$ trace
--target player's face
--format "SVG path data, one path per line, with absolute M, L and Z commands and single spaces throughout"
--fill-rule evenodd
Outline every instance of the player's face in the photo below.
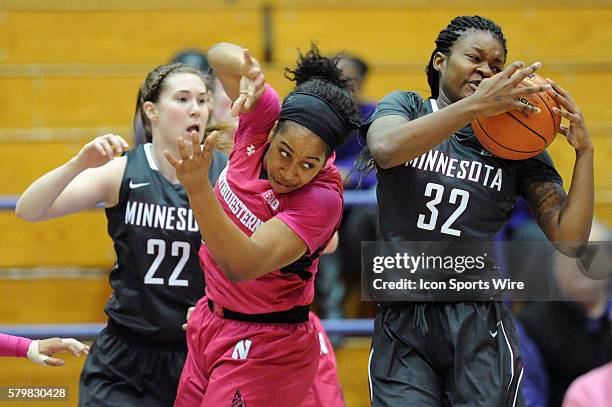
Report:
M 175 73 L 168 76 L 164 81 L 164 87 L 157 103 L 155 103 L 156 115 L 151 121 L 153 134 L 160 134 L 168 140 L 170 145 L 176 145 L 176 140 L 181 136 L 189 136 L 193 130 L 197 131 L 201 141 L 205 130 L 209 115 L 209 106 L 207 89 L 201 78 L 197 75 L 190 73 Z
M 275 133 L 265 158 L 268 177 L 273 190 L 278 193 L 287 193 L 295 190 L 305 185 L 313 179 L 325 164 L 327 147 L 323 140 L 310 130 L 296 123 L 288 123 L 281 132 Z
M 456 102 L 474 93 L 482 80 L 490 77 L 502 71 L 505 61 L 504 51 L 501 43 L 491 32 L 472 29 L 464 32 L 460 38 L 453 44 L 449 56 L 439 53 L 434 59 L 434 68 L 440 73 L 440 98 L 444 105 Z

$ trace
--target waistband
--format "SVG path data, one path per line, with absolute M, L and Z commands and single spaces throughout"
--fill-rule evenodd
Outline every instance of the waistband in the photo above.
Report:
M 227 319 L 246 322 L 261 323 L 302 323 L 308 321 L 309 307 L 307 306 L 297 306 L 285 311 L 281 311 L 257 314 L 246 314 L 233 311 L 214 303 L 211 299 L 208 299 L 208 307 L 212 313 L 222 318 Z
M 135 332 L 130 329 L 119 324 L 109 319 L 107 325 L 107 332 L 116 337 L 131 344 L 148 348 L 167 351 L 187 351 L 187 346 L 186 339 L 171 341 L 156 341 L 146 336 Z

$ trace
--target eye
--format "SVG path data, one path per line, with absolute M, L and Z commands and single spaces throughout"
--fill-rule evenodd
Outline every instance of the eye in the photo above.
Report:
M 490 68 L 492 72 L 496 74 L 502 71 L 503 69 L 501 67 L 497 66 L 493 66 Z
M 290 156 L 288 152 L 284 150 L 280 150 L 280 155 L 284 158 L 289 158 Z
M 185 97 L 178 97 L 177 100 L 181 102 L 186 102 L 187 100 L 187 98 Z
M 314 168 L 314 165 L 310 163 L 303 163 L 302 166 L 306 169 L 310 169 Z
M 208 101 L 205 99 L 200 99 L 199 102 L 200 104 L 204 104 Z
M 469 59 L 473 62 L 478 63 L 480 62 L 480 57 L 476 55 L 470 54 L 471 55 L 467 55 Z

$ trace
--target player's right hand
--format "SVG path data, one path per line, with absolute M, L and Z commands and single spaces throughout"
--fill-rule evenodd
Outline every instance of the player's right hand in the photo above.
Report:
M 472 95 L 469 97 L 477 103 L 478 115 L 484 117 L 492 116 L 513 110 L 519 110 L 525 113 L 538 113 L 540 109 L 521 102 L 518 98 L 523 95 L 539 93 L 551 90 L 551 84 L 535 86 L 518 86 L 523 80 L 541 68 L 542 64 L 537 62 L 523 68 L 523 62 L 513 62 L 507 66 L 504 70 L 488 78 L 483 79 Z
M 194 310 L 195 307 L 189 307 L 187 312 L 186 319 L 186 323 L 182 325 L 182 329 L 185 331 L 187 331 L 187 329 L 189 321 L 191 315 Z
M 116 155 L 120 155 L 128 148 L 128 144 L 121 136 L 113 134 L 107 134 L 97 137 L 85 145 L 78 154 L 76 158 L 78 166 L 83 169 L 99 167 L 111 161 Z

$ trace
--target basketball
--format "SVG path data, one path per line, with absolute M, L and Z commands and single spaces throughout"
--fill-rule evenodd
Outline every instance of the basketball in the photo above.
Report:
M 479 117 L 471 123 L 474 133 L 484 148 L 496 156 L 506 159 L 515 160 L 523 160 L 534 156 L 544 151 L 553 140 L 559 129 L 560 123 L 560 115 L 552 111 L 553 106 L 559 108 L 558 103 L 546 92 L 520 96 L 520 101 L 525 104 L 541 108 L 539 113 L 526 113 L 516 110 L 489 117 Z M 521 82 L 517 87 L 545 85 L 547 81 L 537 75 L 533 74 Z

